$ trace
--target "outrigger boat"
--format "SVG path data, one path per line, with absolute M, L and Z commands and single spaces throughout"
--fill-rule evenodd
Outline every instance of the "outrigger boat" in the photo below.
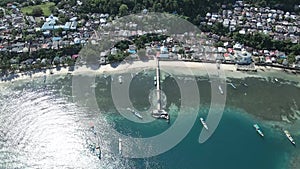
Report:
M 259 126 L 257 125 L 259 124 L 254 124 L 253 126 L 256 130 L 258 134 L 262 137 L 264 137 L 264 135 L 262 131 L 261 131 Z
M 284 132 L 286 136 L 293 145 L 296 145 L 294 140 L 290 134 L 287 130 L 284 130 Z
M 131 111 L 134 115 L 140 119 L 143 119 L 142 115 L 135 111 L 129 108 L 126 109 L 129 111 Z
M 208 127 L 203 118 L 200 118 L 200 121 L 205 129 L 208 130 Z

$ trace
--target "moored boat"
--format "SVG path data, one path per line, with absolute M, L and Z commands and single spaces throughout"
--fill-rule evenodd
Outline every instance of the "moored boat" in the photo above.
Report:
M 235 89 L 236 89 L 236 86 L 232 83 L 227 83 L 230 85 Z
M 264 137 L 264 135 L 262 131 L 261 131 L 259 126 L 257 125 L 259 124 L 254 124 L 253 126 L 256 130 L 259 135 L 263 137 Z
M 134 113 L 133 111 L 134 115 L 140 119 L 143 119 L 142 115 L 137 112 L 134 111 Z
M 139 113 L 129 108 L 126 109 L 130 111 L 134 114 L 134 115 L 140 119 L 143 119 L 142 115 Z
M 100 146 L 97 146 L 95 149 L 95 154 L 100 160 L 101 158 L 101 150 Z
M 290 133 L 286 130 L 284 130 L 284 132 L 286 136 L 293 145 L 296 145 L 294 140 Z
M 119 76 L 118 79 L 118 80 L 121 85 L 122 81 L 122 76 Z
M 203 118 L 200 118 L 200 121 L 205 129 L 208 130 L 208 127 Z
M 170 115 L 164 110 L 154 110 L 151 114 L 153 118 L 160 119 L 164 119 L 168 121 L 170 120 Z
M 220 85 L 219 84 L 218 88 L 221 94 L 225 94 L 224 93 Z

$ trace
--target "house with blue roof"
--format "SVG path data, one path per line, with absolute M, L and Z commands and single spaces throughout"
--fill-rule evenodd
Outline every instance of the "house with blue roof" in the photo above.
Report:
M 252 54 L 246 51 L 236 51 L 235 53 L 235 57 L 237 60 L 237 64 L 240 65 L 250 65 L 252 62 Z
M 61 29 L 68 30 L 76 30 L 78 24 L 76 20 L 77 18 L 75 17 L 70 20 L 72 22 L 67 22 L 63 25 L 56 25 L 56 21 L 58 21 L 58 18 L 52 15 L 50 15 L 47 19 L 46 17 L 46 21 L 41 28 L 42 31 L 51 30 Z

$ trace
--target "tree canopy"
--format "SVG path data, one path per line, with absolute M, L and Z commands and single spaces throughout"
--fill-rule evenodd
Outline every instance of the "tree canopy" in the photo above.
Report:
M 38 16 L 42 16 L 43 15 L 43 11 L 41 7 L 37 6 L 33 8 L 32 11 L 31 15 L 38 17 Z

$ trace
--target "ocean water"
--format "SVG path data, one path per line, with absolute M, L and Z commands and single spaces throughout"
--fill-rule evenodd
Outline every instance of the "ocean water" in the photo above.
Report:
M 300 139 L 297 127 L 278 122 L 266 121 L 256 116 L 251 115 L 255 110 L 260 111 L 263 107 L 258 106 L 250 109 L 242 105 L 251 104 L 240 97 L 252 96 L 248 99 L 254 99 L 251 93 L 254 89 L 263 86 L 268 86 L 265 91 L 256 94 L 257 100 L 270 100 L 265 97 L 265 93 L 272 93 L 274 89 L 271 82 L 253 78 L 244 80 L 249 84 L 248 88 L 243 88 L 239 79 L 230 79 L 236 84 L 238 90 L 228 88 L 229 98 L 222 118 L 215 132 L 205 143 L 201 144 L 197 141 L 203 126 L 199 122 L 199 117 L 206 117 L 210 106 L 210 86 L 208 77 L 196 77 L 200 93 L 200 109 L 193 108 L 193 113 L 197 113 L 197 118 L 192 127 L 182 141 L 171 149 L 159 155 L 147 158 L 124 158 L 117 153 L 117 138 L 108 131 L 112 128 L 123 134 L 134 137 L 151 137 L 166 131 L 171 127 L 178 116 L 178 109 L 180 105 L 180 96 L 179 87 L 171 76 L 166 75 L 163 81 L 162 86 L 166 98 L 165 103 L 166 107 L 171 113 L 171 120 L 170 125 L 164 121 L 158 120 L 148 123 L 136 123 L 125 118 L 116 110 L 114 101 L 111 97 L 111 89 L 112 79 L 109 75 L 97 77 L 95 83 L 92 87 L 95 91 L 98 105 L 101 112 L 89 109 L 87 100 L 84 104 L 77 104 L 72 101 L 72 75 L 48 77 L 45 84 L 43 78 L 15 82 L 14 84 L 1 86 L 0 103 L 0 139 L 0 168 L 125 168 L 137 168 L 190 169 L 200 168 L 211 169 L 222 169 L 226 168 L 235 169 L 266 169 L 270 168 L 275 169 L 289 168 L 293 156 L 297 151 L 297 147 L 292 146 L 277 126 L 281 124 L 292 129 L 296 141 Z M 134 107 L 139 111 L 148 110 L 151 106 L 151 99 L 148 94 L 155 88 L 153 81 L 154 71 L 136 74 L 129 88 L 129 97 Z M 100 161 L 89 147 L 92 144 L 99 144 L 102 151 L 102 157 Z M 282 84 L 277 86 L 289 92 L 293 93 L 299 89 L 290 84 Z M 253 123 L 259 123 L 266 137 L 261 138 L 253 128 Z M 296 107 L 300 104 L 298 96 L 290 95 L 291 100 Z M 268 104 L 268 111 L 276 110 L 278 103 Z M 284 104 L 280 109 L 289 110 L 289 104 Z M 179 77 L 183 81 L 189 81 L 189 77 Z M 96 127 L 92 132 L 90 126 Z M 238 95 L 239 90 L 242 94 Z

